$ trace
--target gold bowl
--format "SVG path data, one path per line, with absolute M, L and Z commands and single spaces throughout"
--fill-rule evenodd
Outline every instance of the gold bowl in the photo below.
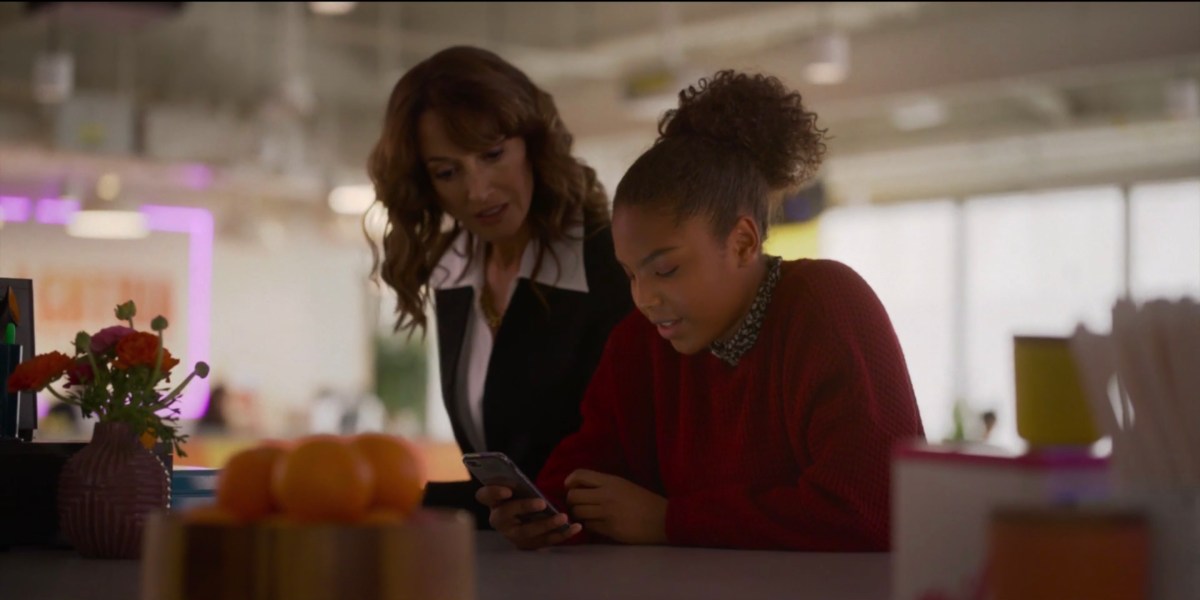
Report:
M 158 512 L 149 516 L 144 533 L 141 574 L 141 600 L 409 600 L 475 600 L 475 537 L 473 518 L 463 510 L 420 509 L 404 522 L 348 524 L 309 524 L 272 520 L 251 524 L 187 523 L 178 513 Z

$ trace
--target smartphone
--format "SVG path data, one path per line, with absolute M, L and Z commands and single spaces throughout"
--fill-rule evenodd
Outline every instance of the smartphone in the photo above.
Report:
M 512 499 L 542 499 L 546 504 L 546 508 L 540 511 L 524 514 L 518 517 L 523 524 L 554 516 L 560 513 L 552 504 L 517 466 L 502 452 L 483 452 L 481 453 L 466 453 L 463 457 L 463 463 L 471 474 L 484 485 L 494 485 L 508 487 L 513 491 Z

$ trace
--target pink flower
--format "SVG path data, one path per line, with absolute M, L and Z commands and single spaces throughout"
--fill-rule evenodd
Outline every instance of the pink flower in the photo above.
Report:
M 94 354 L 103 354 L 113 347 L 122 339 L 135 331 L 131 328 L 123 326 L 111 326 L 101 330 L 91 337 L 91 352 Z

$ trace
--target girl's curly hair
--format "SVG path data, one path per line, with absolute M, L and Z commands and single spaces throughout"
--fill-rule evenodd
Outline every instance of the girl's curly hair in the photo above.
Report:
M 608 198 L 594 171 L 571 155 L 573 138 L 563 123 L 551 96 L 533 83 L 524 73 L 488 50 L 459 45 L 440 51 L 409 70 L 395 85 L 389 100 L 381 135 L 369 157 L 368 168 L 379 204 L 386 210 L 387 223 L 382 242 L 382 262 L 376 242 L 367 234 L 373 253 L 372 279 L 380 278 L 397 293 L 395 330 L 424 331 L 427 325 L 425 307 L 431 293 L 428 284 L 434 268 L 462 229 L 459 223 L 443 227 L 444 214 L 418 150 L 417 121 L 426 110 L 437 110 L 446 124 L 453 141 L 466 150 L 484 151 L 501 139 L 518 136 L 524 139 L 534 176 L 534 191 L 527 219 L 533 235 L 541 244 L 533 275 L 539 270 L 551 242 L 564 237 L 581 209 L 586 222 L 601 227 L 609 222 Z
M 765 236 L 773 200 L 783 198 L 783 192 L 797 189 L 815 175 L 825 155 L 825 130 L 817 127 L 817 115 L 804 107 L 800 93 L 787 89 L 777 77 L 723 70 L 679 92 L 679 107 L 666 112 L 658 124 L 659 136 L 654 145 L 637 159 L 617 186 L 613 205 L 652 207 L 674 215 L 678 221 L 697 215 L 709 216 L 716 234 L 727 235 L 741 214 L 754 216 Z

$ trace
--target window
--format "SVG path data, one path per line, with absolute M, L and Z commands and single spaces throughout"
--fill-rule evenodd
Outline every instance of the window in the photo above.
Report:
M 1179 182 L 1136 185 L 1131 190 L 1130 225 L 1131 246 L 1130 251 L 1131 268 L 1130 285 L 1131 296 L 1139 302 L 1157 298 L 1176 299 L 1186 295 L 1200 300 L 1200 179 Z
M 903 349 L 928 439 L 935 442 L 944 439 L 952 431 L 951 410 L 953 399 L 953 286 L 954 226 L 957 209 L 952 201 L 941 200 L 877 207 L 855 207 L 831 209 L 820 220 L 820 255 L 847 264 L 862 276 L 878 295 L 887 310 Z
M 1016 450 L 1024 446 L 1016 431 L 1012 336 L 1017 335 L 1069 336 L 1080 321 L 1096 332 L 1110 329 L 1112 304 L 1123 290 L 1123 211 L 1121 191 L 1115 186 L 969 199 L 965 206 L 965 310 L 966 401 L 973 411 L 995 410 L 998 421 L 991 442 Z

